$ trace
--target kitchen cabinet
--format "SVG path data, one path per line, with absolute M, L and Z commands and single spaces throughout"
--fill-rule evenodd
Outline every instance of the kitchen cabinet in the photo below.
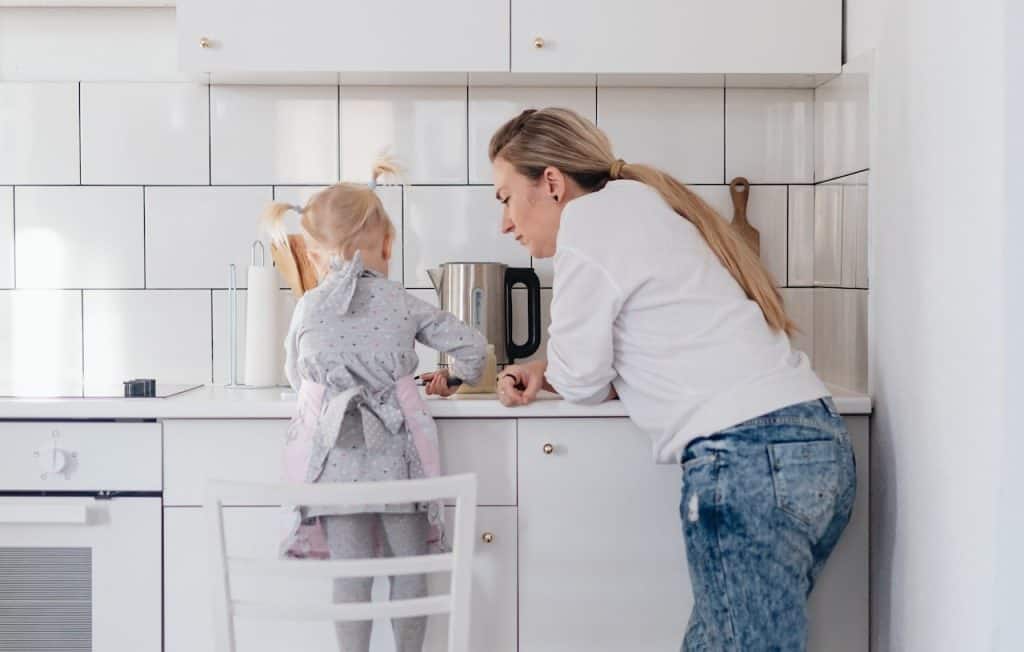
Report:
M 628 2 L 581 0 L 564 0 L 554 3 L 543 0 L 512 0 L 511 68 L 513 72 L 538 73 L 739 73 L 760 74 L 783 73 L 838 73 L 841 66 L 842 0 L 798 0 L 711 2 L 696 0 L 635 0 Z
M 521 420 L 519 430 L 519 546 L 520 634 L 521 649 L 529 652 L 616 651 L 626 649 L 639 651 L 676 649 L 682 639 L 692 601 L 679 517 L 680 471 L 676 465 L 653 465 L 649 440 L 624 419 L 540 420 Z M 809 650 L 823 652 L 866 652 L 868 648 L 868 456 L 867 417 L 847 417 L 858 460 L 858 496 L 853 519 L 811 597 Z
M 164 516 L 164 562 L 167 569 L 164 582 L 165 652 L 213 652 L 212 629 L 206 524 L 201 507 L 167 507 Z M 478 537 L 473 567 L 471 649 L 493 652 L 516 652 L 516 536 L 515 509 L 507 507 L 480 507 L 477 514 Z M 287 649 L 300 649 L 306 652 L 338 652 L 333 624 L 235 620 L 239 652 L 274 652 Z M 225 523 L 229 554 L 273 558 L 276 554 L 280 538 L 278 507 L 229 507 L 225 509 Z M 233 577 L 233 590 L 239 599 L 282 595 L 297 602 L 326 603 L 332 602 L 332 580 L 292 580 Z M 447 617 L 430 618 L 424 652 L 444 652 L 447 648 Z M 382 619 L 374 628 L 371 652 L 392 652 L 394 647 L 390 624 Z M 429 585 L 431 594 L 447 592 L 448 574 L 431 575 Z M 375 583 L 374 599 L 386 599 L 387 585 L 383 577 Z
M 190 72 L 283 72 L 296 73 L 322 71 L 434 72 L 509 71 L 509 0 L 436 0 L 429 2 L 334 0 L 298 0 L 286 3 L 263 0 L 177 0 L 177 22 L 180 69 Z

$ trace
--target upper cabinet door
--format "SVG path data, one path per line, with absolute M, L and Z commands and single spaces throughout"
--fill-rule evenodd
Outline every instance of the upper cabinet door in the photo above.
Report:
M 842 0 L 670 0 L 578 0 L 512 0 L 512 72 L 611 73 L 714 73 L 759 74 L 780 73 L 803 74 L 840 72 L 841 61 Z
M 412 2 L 405 0 L 296 0 L 177 0 L 177 25 L 180 67 L 187 72 L 292 72 L 337 71 L 438 72 L 509 71 L 509 0 L 433 0 L 429 2 Z

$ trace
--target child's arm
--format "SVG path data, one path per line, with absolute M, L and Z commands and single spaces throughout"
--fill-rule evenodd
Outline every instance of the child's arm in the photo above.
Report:
M 480 380 L 486 361 L 486 339 L 479 331 L 467 325 L 450 313 L 439 309 L 408 294 L 407 303 L 411 319 L 415 319 L 417 326 L 416 340 L 437 350 L 448 354 L 453 360 L 451 367 L 451 375 L 460 378 L 468 384 L 477 384 Z

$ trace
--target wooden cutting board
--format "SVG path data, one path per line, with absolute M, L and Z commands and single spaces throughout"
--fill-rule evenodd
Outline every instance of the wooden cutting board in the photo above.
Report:
M 760 241 L 759 232 L 747 220 L 747 208 L 750 191 L 750 185 L 747 179 L 743 177 L 737 177 L 732 180 L 729 187 L 734 207 L 734 214 L 732 222 L 732 226 L 753 251 L 760 256 Z

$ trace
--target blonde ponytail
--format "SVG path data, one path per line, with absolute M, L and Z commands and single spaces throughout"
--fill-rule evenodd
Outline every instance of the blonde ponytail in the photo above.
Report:
M 568 109 L 548 108 L 541 110 L 527 110 L 498 129 L 490 141 L 489 154 L 491 162 L 500 157 L 514 166 L 518 172 L 531 179 L 539 179 L 547 167 L 554 167 L 573 179 L 586 193 L 600 190 L 612 179 L 635 180 L 654 188 L 674 211 L 694 224 L 714 253 L 752 301 L 759 305 L 767 323 L 774 329 L 792 336 L 798 329 L 786 314 L 781 296 L 773 280 L 757 256 L 715 210 L 671 175 L 651 166 L 627 163 L 613 156 L 610 142 L 605 134 L 593 123 Z
M 290 210 L 294 210 L 301 214 L 303 211 L 302 207 L 282 202 L 272 202 L 265 210 L 260 223 L 262 231 L 267 234 L 272 245 L 281 248 L 289 248 L 288 235 L 284 225 L 284 216 Z

